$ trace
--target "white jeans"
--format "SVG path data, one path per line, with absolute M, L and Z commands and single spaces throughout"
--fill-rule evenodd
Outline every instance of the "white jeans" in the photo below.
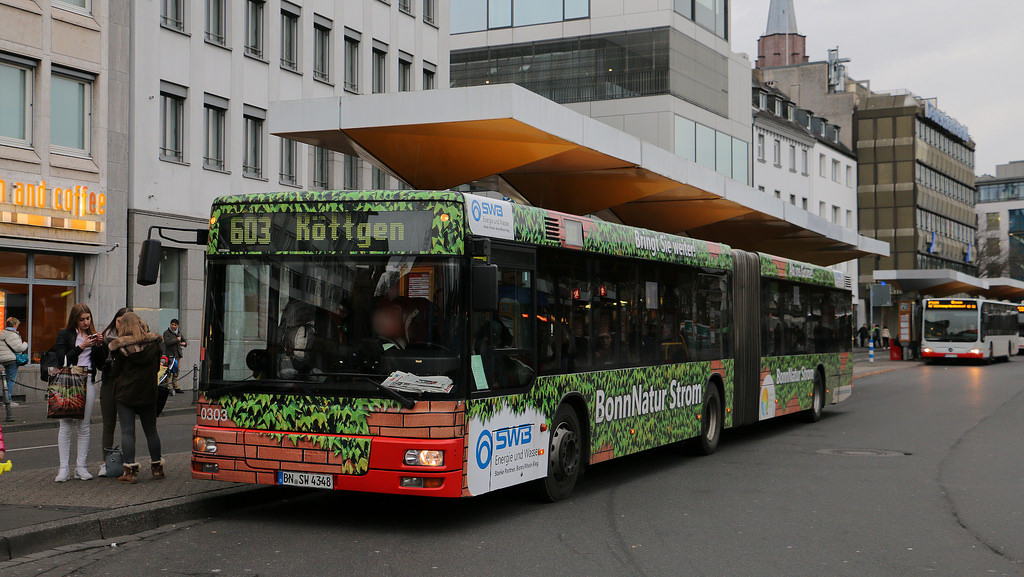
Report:
M 86 468 L 91 433 L 90 428 L 91 416 L 95 402 L 96 391 L 92 376 L 87 380 L 85 410 L 83 419 L 59 419 L 58 446 L 60 470 L 67 470 L 69 466 L 72 431 L 77 430 L 77 457 L 76 468 Z

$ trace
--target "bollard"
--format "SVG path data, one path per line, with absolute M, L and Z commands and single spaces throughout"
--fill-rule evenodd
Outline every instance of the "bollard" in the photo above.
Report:
M 868 355 L 869 363 L 874 363 L 874 346 L 873 339 L 869 338 L 868 343 Z
M 192 405 L 195 406 L 198 400 L 198 365 L 194 363 L 192 371 L 193 382 L 192 387 Z

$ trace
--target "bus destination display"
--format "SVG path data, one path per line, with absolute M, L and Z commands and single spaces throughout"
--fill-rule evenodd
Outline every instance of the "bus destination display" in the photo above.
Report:
M 977 310 L 977 303 L 972 301 L 952 300 L 929 300 L 927 303 L 927 309 L 967 310 Z
M 432 224 L 434 216 L 432 210 L 414 211 L 378 211 L 306 212 L 302 213 L 282 212 L 275 213 L 255 212 L 226 215 L 217 223 L 219 234 L 218 252 L 244 253 L 297 252 L 303 253 L 344 252 L 388 252 L 409 253 L 428 252 L 431 247 Z

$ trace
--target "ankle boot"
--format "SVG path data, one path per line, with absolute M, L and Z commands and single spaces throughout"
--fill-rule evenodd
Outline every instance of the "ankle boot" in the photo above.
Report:
M 153 479 L 161 479 L 165 478 L 164 465 L 164 459 L 159 459 L 161 460 L 151 462 L 151 470 Z
M 130 464 L 125 464 L 123 474 L 117 480 L 121 482 L 131 484 L 137 483 L 138 475 L 141 466 L 137 463 L 132 463 Z

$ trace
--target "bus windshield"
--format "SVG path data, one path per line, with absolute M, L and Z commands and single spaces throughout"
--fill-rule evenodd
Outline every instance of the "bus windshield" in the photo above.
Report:
M 289 392 L 311 394 L 380 396 L 379 384 L 397 371 L 421 377 L 448 377 L 453 385 L 450 391 L 424 390 L 413 393 L 447 396 L 458 394 L 460 362 L 458 339 L 463 265 L 454 257 L 399 256 L 295 255 L 264 254 L 255 256 L 209 258 L 204 376 L 210 392 Z
M 975 342 L 979 340 L 979 333 L 978 329 L 979 317 L 978 310 L 974 308 L 965 310 L 935 309 L 925 309 L 924 314 L 924 339 L 930 341 L 953 342 Z

